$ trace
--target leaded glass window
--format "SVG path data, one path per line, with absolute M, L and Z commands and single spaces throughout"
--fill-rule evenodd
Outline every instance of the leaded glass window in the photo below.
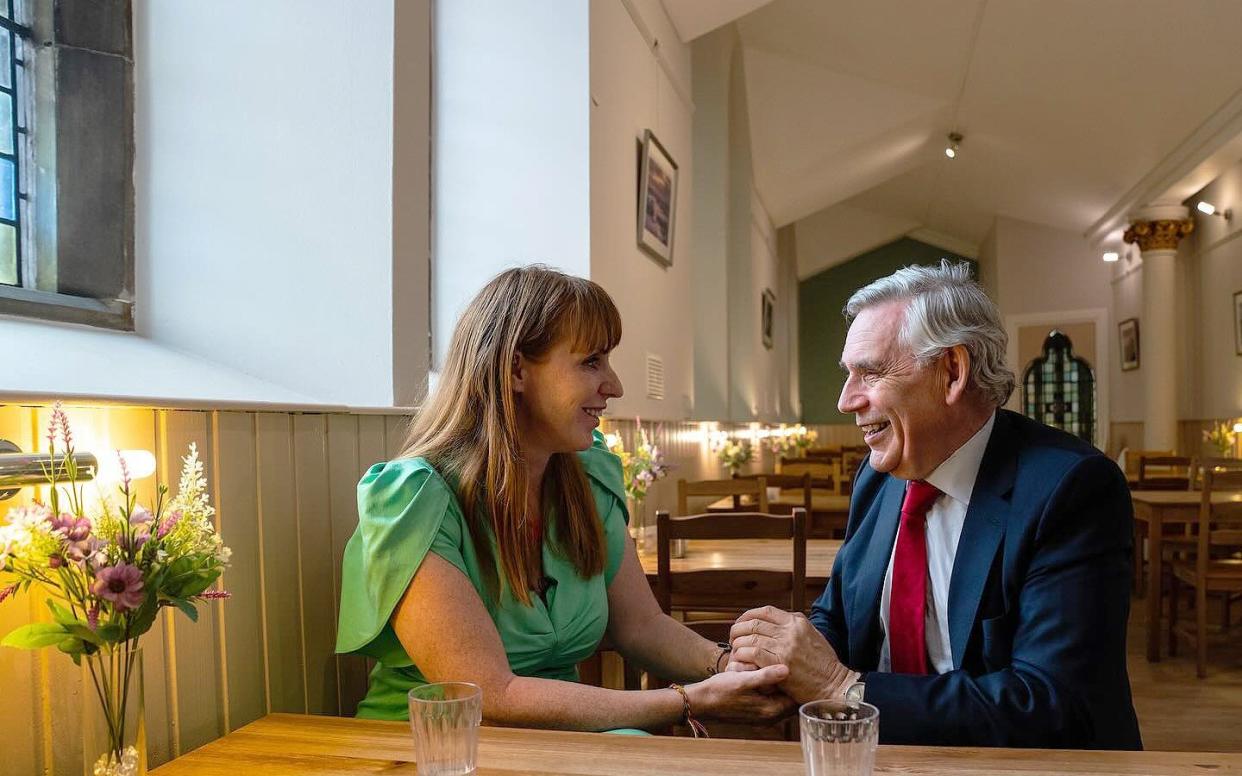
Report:
M 28 86 L 29 82 L 28 55 L 31 31 L 27 23 L 25 2 L 21 0 L 0 0 L 0 284 L 15 286 L 33 285 L 27 267 L 30 254 L 29 238 L 28 175 L 31 148 L 27 115 L 29 101 Z
M 1031 361 L 1023 374 L 1023 406 L 1024 414 L 1047 425 L 1062 429 L 1094 444 L 1095 432 L 1095 383 L 1093 370 L 1087 361 L 1074 355 L 1071 340 L 1059 330 L 1052 330 L 1045 340 L 1041 356 Z

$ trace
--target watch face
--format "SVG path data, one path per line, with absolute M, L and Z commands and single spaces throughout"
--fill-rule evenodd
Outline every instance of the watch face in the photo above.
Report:
M 857 702 L 862 702 L 864 699 L 865 684 L 862 682 L 856 682 L 848 688 L 845 695 L 846 701 Z

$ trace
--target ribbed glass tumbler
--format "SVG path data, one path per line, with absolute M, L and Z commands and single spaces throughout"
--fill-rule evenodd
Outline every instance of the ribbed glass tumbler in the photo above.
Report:
M 425 685 L 412 689 L 408 695 L 410 721 L 415 743 L 419 776 L 456 776 L 475 773 L 479 725 L 481 724 L 482 694 L 478 685 L 461 682 L 447 682 Z
M 800 709 L 801 742 L 808 776 L 871 776 L 878 742 L 879 712 L 875 706 L 861 702 L 821 700 L 804 704 Z

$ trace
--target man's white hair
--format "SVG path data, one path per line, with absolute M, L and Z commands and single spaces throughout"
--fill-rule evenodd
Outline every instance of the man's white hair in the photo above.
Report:
M 909 300 L 900 335 L 902 343 L 910 348 L 917 360 L 925 364 L 937 358 L 948 349 L 958 345 L 964 346 L 970 357 L 970 380 L 994 406 L 1002 406 L 1007 402 L 1015 387 L 1015 376 L 1005 363 L 1008 338 L 996 307 L 978 283 L 971 279 L 969 265 L 942 260 L 940 266 L 907 266 L 856 291 L 845 304 L 844 315 L 851 322 L 862 310 L 892 301 Z

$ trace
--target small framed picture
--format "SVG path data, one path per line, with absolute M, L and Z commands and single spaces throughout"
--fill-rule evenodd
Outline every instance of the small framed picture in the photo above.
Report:
M 678 169 L 677 165 L 649 128 L 645 133 L 642 148 L 640 171 L 637 233 L 639 246 L 666 267 L 672 265 L 676 217 L 676 207 L 678 188 Z
M 1119 323 L 1119 337 L 1121 361 L 1121 370 L 1127 371 L 1139 368 L 1140 362 L 1140 344 L 1138 319 L 1130 318 Z
M 764 289 L 761 296 L 761 327 L 763 344 L 765 348 L 770 349 L 774 348 L 774 339 L 773 335 L 774 325 L 774 310 L 776 298 L 774 293 L 769 289 Z
M 1235 355 L 1242 355 L 1242 290 L 1233 294 L 1233 302 L 1235 345 Z

